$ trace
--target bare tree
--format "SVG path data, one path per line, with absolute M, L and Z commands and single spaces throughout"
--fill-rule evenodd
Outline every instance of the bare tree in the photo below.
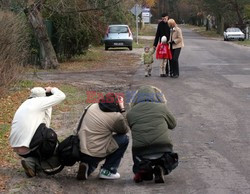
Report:
M 3 27 L 0 31 L 0 89 L 0 95 L 4 93 L 4 89 L 10 84 L 16 81 L 20 77 L 22 70 L 22 65 L 26 64 L 28 54 L 29 40 L 28 34 L 26 30 L 27 26 L 25 19 L 23 19 L 21 15 L 18 15 L 8 11 L 0 11 L 0 25 Z
M 42 68 L 47 69 L 53 68 L 53 69 L 57 68 L 59 64 L 56 55 L 55 51 L 49 38 L 45 24 L 42 16 L 40 12 L 41 7 L 45 1 L 46 0 L 40 0 L 42 1 L 32 2 L 25 10 L 25 12 L 31 25 L 34 32 L 38 40 L 40 46 L 41 58 L 41 64 Z

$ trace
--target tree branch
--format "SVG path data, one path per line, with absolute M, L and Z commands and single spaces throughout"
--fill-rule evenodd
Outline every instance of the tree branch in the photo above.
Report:
M 83 12 L 98 11 L 102 10 L 115 6 L 120 3 L 121 3 L 122 0 L 117 0 L 116 2 L 111 5 L 103 6 L 105 7 L 100 7 L 85 9 L 78 9 L 70 10 L 70 9 L 65 11 L 61 10 L 60 11 L 58 10 L 53 9 L 46 5 L 44 5 L 44 7 L 51 11 L 53 11 L 59 13 L 76 13 L 76 12 L 78 13 Z

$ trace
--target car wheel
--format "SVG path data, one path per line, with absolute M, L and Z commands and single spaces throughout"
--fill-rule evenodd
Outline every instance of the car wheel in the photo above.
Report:
M 224 37 L 224 41 L 227 41 L 227 38 Z
M 109 47 L 105 45 L 105 50 L 108 50 L 109 48 Z
M 130 49 L 128 50 L 132 50 L 132 46 L 127 47 Z

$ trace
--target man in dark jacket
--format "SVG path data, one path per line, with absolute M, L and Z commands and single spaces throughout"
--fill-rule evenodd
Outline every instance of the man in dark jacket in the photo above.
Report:
M 168 13 L 163 13 L 162 16 L 162 21 L 160 22 L 159 23 L 157 27 L 156 36 L 155 34 L 154 46 L 155 50 L 158 44 L 161 40 L 162 36 L 166 36 L 167 38 L 167 42 L 169 41 L 170 35 L 170 29 L 168 25 L 168 21 L 169 17 L 168 18 Z M 169 72 L 168 67 L 168 62 L 167 60 L 166 68 L 166 72 L 165 76 L 167 76 Z

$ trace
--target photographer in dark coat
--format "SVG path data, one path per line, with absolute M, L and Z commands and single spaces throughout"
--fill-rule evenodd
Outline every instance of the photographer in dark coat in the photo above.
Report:
M 162 16 L 162 21 L 160 21 L 157 27 L 157 29 L 154 42 L 154 48 L 155 50 L 159 42 L 161 42 L 161 38 L 164 36 L 168 37 L 167 38 L 167 42 L 169 41 L 170 35 L 170 29 L 168 25 L 168 21 L 169 17 L 168 18 L 168 13 L 163 13 Z M 166 74 L 164 74 L 164 78 L 165 77 L 167 76 L 169 72 L 168 67 L 168 63 L 167 61 L 166 68 Z

